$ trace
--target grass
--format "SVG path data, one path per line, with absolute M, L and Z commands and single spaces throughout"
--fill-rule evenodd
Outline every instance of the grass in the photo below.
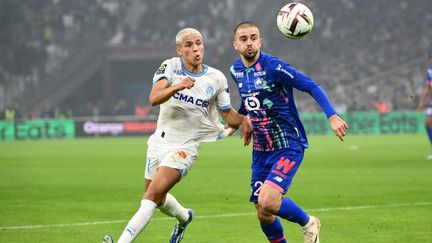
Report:
M 137 210 L 143 191 L 143 180 L 146 146 L 146 138 L 113 138 L 109 139 L 88 139 L 29 141 L 0 143 L 0 242 L 100 242 L 103 235 L 109 232 L 117 239 L 129 219 Z M 332 136 L 310 136 L 311 147 L 307 149 L 305 158 L 288 195 L 311 214 L 318 216 L 323 224 L 321 235 L 321 242 L 432 242 L 432 163 L 424 159 L 429 151 L 426 135 L 389 135 L 385 136 L 348 136 L 343 144 Z M 252 243 L 267 242 L 260 229 L 253 206 L 248 202 L 250 190 L 249 186 L 251 150 L 243 147 L 238 137 L 219 142 L 202 144 L 198 160 L 191 172 L 171 191 L 183 205 L 194 209 L 198 216 L 189 227 L 183 242 L 214 242 L 219 243 L 238 242 Z M 156 211 L 152 221 L 135 242 L 167 242 L 175 221 Z M 291 223 L 283 222 L 286 236 L 290 242 L 302 242 L 301 228 Z

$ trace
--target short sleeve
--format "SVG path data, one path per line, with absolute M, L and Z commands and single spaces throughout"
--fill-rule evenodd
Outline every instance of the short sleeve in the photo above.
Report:
M 224 74 L 223 75 L 220 71 L 218 76 L 219 80 L 219 86 L 217 98 L 217 103 L 218 109 L 222 110 L 226 110 L 231 109 L 230 95 L 230 91 L 228 86 L 227 79 Z
M 163 62 L 155 73 L 153 77 L 153 83 L 155 83 L 161 79 L 164 78 L 168 80 L 170 86 L 172 82 L 172 76 L 173 64 L 172 60 L 168 59 Z

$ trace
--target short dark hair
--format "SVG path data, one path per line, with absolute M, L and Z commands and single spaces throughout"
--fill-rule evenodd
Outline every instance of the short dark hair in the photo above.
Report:
M 234 29 L 234 35 L 235 35 L 238 29 L 248 27 L 255 27 L 259 29 L 259 28 L 255 23 L 247 21 L 246 21 L 239 23 Z

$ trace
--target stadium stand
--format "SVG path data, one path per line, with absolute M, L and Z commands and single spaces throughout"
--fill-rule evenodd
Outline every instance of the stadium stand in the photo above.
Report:
M 388 2 L 384 0 L 370 0 L 362 1 L 348 0 L 304 1 L 314 12 L 315 26 L 309 37 L 299 41 L 289 41 L 276 31 L 275 16 L 281 5 L 281 1 L 188 0 L 177 2 L 162 0 L 157 1 L 77 0 L 29 0 L 25 1 L 0 1 L 0 107 L 2 119 L 6 111 L 14 110 L 14 118 L 99 115 L 132 115 L 136 106 L 146 106 L 149 89 L 144 87 L 152 75 L 151 70 L 160 63 L 161 57 L 146 57 L 151 49 L 162 53 L 168 47 L 173 49 L 175 32 L 186 26 L 192 26 L 202 31 L 206 41 L 206 63 L 223 69 L 228 77 L 229 64 L 237 57 L 232 48 L 232 29 L 240 21 L 251 20 L 260 25 L 264 39 L 264 50 L 278 55 L 322 83 L 340 112 L 373 110 L 381 104 L 386 104 L 390 110 L 408 110 L 416 107 L 426 64 L 426 52 L 432 48 L 430 25 L 432 21 L 432 1 L 425 0 Z M 113 88 L 106 80 L 107 55 L 118 50 L 120 58 L 111 61 L 113 72 L 126 72 L 118 69 L 118 62 L 146 61 L 140 64 L 149 66 L 138 80 L 142 80 L 141 86 Z M 302 112 L 313 112 L 318 109 L 309 98 L 304 98 L 299 94 L 298 104 Z M 141 93 L 126 93 L 137 88 L 142 88 Z M 131 57 L 131 50 L 137 50 L 138 57 Z M 239 102 L 237 94 L 233 94 L 236 106 Z M 116 74 L 111 72 L 111 79 L 115 79 Z

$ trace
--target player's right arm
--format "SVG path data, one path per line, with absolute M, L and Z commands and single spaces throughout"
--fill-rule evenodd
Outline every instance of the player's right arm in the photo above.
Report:
M 178 91 L 182 90 L 186 88 L 191 88 L 194 86 L 195 80 L 194 78 L 188 76 L 184 78 L 178 83 L 170 86 L 168 81 L 166 78 L 162 78 L 153 84 L 152 89 L 149 96 L 149 101 L 152 106 L 160 105 L 161 104 L 165 102 L 169 99 Z

